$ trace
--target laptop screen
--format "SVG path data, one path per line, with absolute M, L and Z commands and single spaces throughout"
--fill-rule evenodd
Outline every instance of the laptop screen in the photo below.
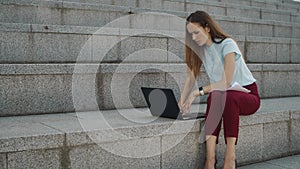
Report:
M 173 92 L 171 89 L 159 88 L 155 88 L 141 87 L 145 99 L 152 115 L 155 116 L 171 118 L 176 119 L 182 119 L 182 116 L 179 109 L 177 101 Z

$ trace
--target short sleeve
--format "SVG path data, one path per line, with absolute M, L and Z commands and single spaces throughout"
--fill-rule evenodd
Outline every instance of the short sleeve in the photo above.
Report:
M 227 54 L 234 52 L 236 54 L 235 59 L 236 60 L 238 60 L 242 55 L 239 48 L 237 44 L 233 39 L 229 38 L 225 39 L 222 43 L 222 55 L 223 59 Z

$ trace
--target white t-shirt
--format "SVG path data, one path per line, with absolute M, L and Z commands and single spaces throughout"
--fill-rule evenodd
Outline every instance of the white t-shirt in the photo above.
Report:
M 238 47 L 238 46 L 234 40 L 230 38 L 226 38 L 220 44 L 214 43 L 210 46 L 208 47 L 204 47 L 204 55 L 202 58 L 203 64 L 211 82 L 214 83 L 221 80 L 222 78 L 222 74 L 224 71 L 224 59 L 226 55 L 233 52 L 236 54 L 235 59 L 235 68 L 233 78 L 231 85 L 236 82 L 240 84 L 241 86 L 245 86 L 251 84 L 256 81 L 247 66 Z M 215 40 L 219 42 L 219 39 Z

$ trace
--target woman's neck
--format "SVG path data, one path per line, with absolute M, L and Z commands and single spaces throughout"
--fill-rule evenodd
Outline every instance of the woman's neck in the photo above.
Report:
M 210 47 L 213 43 L 212 39 L 210 38 L 209 38 L 206 43 L 205 45 L 208 47 Z

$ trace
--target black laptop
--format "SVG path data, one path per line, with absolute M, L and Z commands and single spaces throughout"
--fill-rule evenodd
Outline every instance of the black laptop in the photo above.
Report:
M 178 103 L 172 90 L 173 89 L 161 88 L 157 88 L 141 87 L 142 92 L 149 108 L 152 115 L 162 117 L 175 119 L 182 120 L 194 119 L 201 118 L 205 118 L 205 112 L 188 113 L 184 116 L 183 117 L 178 106 Z

